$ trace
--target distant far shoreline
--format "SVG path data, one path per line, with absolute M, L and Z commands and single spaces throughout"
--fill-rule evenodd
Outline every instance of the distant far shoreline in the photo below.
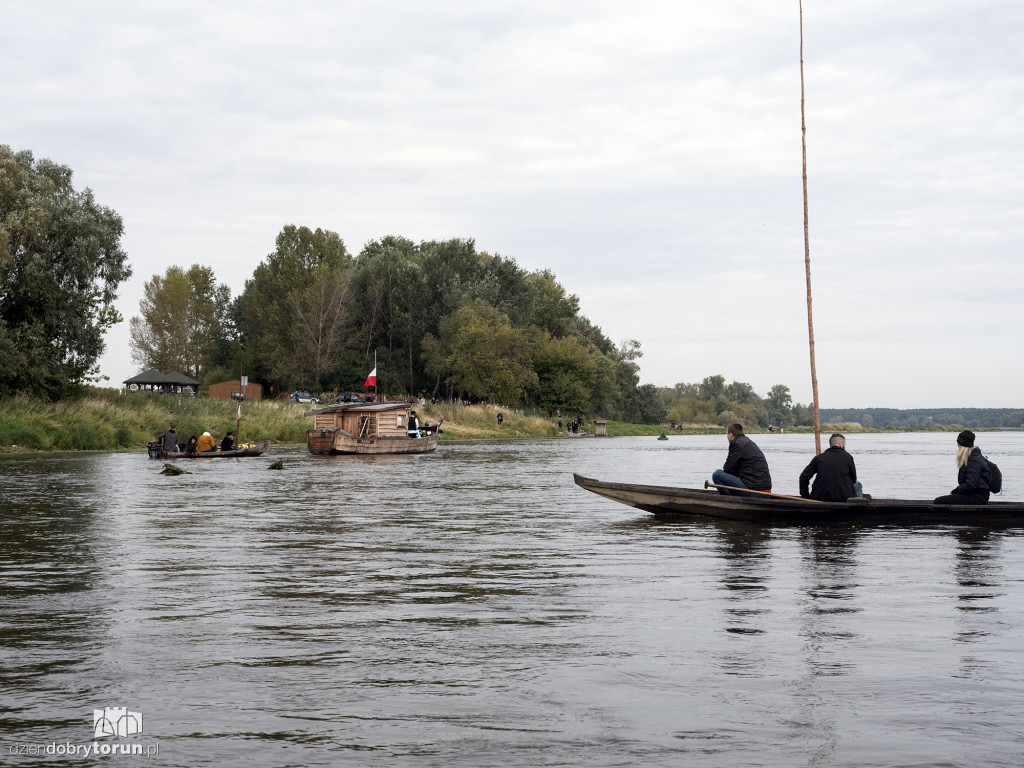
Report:
M 941 425 L 960 425 L 969 429 L 1024 429 L 1024 409 L 998 408 L 933 408 L 911 409 L 877 408 L 850 408 L 846 409 L 822 408 L 819 412 L 821 423 L 856 423 L 868 427 L 898 427 L 908 430 L 924 429 Z

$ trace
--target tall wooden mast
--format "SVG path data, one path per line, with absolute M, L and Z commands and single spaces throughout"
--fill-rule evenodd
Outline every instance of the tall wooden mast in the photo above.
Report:
M 810 363 L 814 417 L 815 450 L 818 455 L 821 451 L 820 417 L 815 358 L 815 347 L 813 326 L 809 234 L 806 133 L 804 83 L 802 4 L 800 0 L 799 5 L 800 27 L 800 72 L 801 94 L 802 166 L 804 233 L 808 328 Z

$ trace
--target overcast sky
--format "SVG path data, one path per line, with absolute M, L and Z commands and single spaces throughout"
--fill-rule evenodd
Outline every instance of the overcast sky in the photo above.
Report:
M 513 258 L 528 271 L 549 268 L 611 339 L 642 342 L 641 381 L 668 386 L 716 374 L 751 383 L 762 396 L 773 384 L 787 384 L 797 402 L 811 401 L 804 260 L 798 0 L 429 2 L 67 2 L 7 1 L 0 26 L 0 142 L 72 167 L 76 184 L 122 215 L 133 278 L 121 287 L 118 307 L 126 319 L 137 314 L 143 283 L 172 265 L 206 264 L 237 295 L 286 223 L 336 231 L 354 255 L 369 241 L 396 234 L 415 240 L 473 238 L 478 249 Z M 805 0 L 804 21 L 811 263 L 818 381 L 822 407 L 1022 407 L 1024 373 L 1024 4 L 1017 0 Z M 101 370 L 116 385 L 133 374 L 126 321 L 109 333 Z

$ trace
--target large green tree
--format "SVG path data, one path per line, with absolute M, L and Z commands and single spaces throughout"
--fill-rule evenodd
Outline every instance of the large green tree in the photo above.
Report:
M 226 303 L 231 294 L 226 286 L 218 286 L 211 267 L 195 264 L 186 271 L 177 266 L 169 266 L 163 276 L 155 275 L 144 284 L 144 295 L 140 303 L 140 314 L 130 319 L 130 345 L 133 361 L 142 368 L 155 368 L 163 372 L 180 371 L 198 379 L 215 361 L 218 351 L 218 341 L 224 334 L 217 302 Z
M 8 146 L 0 144 L 0 394 L 21 391 L 53 398 L 75 393 L 81 385 L 98 378 L 97 362 L 104 349 L 104 333 L 122 318 L 114 307 L 118 286 L 132 273 L 120 243 L 123 230 L 122 218 L 112 209 L 97 204 L 91 190 L 76 191 L 72 185 L 72 169 L 45 159 L 36 161 L 30 151 L 15 152 Z
M 590 411 L 592 406 L 592 391 L 597 377 L 598 365 L 583 343 L 573 336 L 556 337 L 546 334 L 533 348 L 533 367 L 539 378 L 538 405 L 545 409 L 561 409 L 573 413 Z
M 361 313 L 366 323 L 367 354 L 374 349 L 387 349 L 388 366 L 379 367 L 378 382 L 383 391 L 395 391 L 399 389 L 416 392 L 418 375 L 416 348 L 434 313 L 430 305 L 419 257 L 419 248 L 407 238 L 389 236 L 366 244 L 356 260 L 356 292 L 362 303 Z
M 308 304 L 320 300 L 316 291 L 310 292 L 311 286 L 326 275 L 340 278 L 351 267 L 352 261 L 340 236 L 331 231 L 286 225 L 278 235 L 275 250 L 258 265 L 234 307 L 234 314 L 245 353 L 246 369 L 257 378 L 281 391 L 300 386 L 324 386 L 332 365 L 340 364 L 341 346 L 335 346 L 336 355 L 313 365 L 309 352 L 309 327 L 302 320 L 300 307 L 306 304 L 310 312 L 316 311 Z M 325 297 L 337 294 L 332 290 L 318 295 Z
M 446 361 L 451 372 L 451 382 L 462 392 L 475 398 L 508 405 L 522 403 L 530 389 L 536 386 L 538 379 L 531 365 L 529 339 L 524 331 L 512 328 L 504 317 L 482 300 L 476 300 L 455 312 L 454 346 Z

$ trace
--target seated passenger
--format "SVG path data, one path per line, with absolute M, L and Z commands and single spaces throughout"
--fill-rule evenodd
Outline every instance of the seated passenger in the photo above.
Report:
M 176 427 L 174 424 L 170 424 L 167 430 L 160 435 L 157 439 L 163 449 L 164 450 L 170 452 L 178 452 Z
M 763 454 L 756 444 L 744 435 L 742 424 L 734 422 L 727 427 L 727 438 L 729 442 L 729 450 L 723 469 L 714 471 L 712 478 L 714 484 L 767 492 L 771 491 L 772 482 L 767 462 Z M 726 488 L 717 488 L 719 493 L 725 495 L 750 496 L 756 495 Z
M 198 452 L 208 452 L 214 450 L 216 444 L 214 439 L 210 432 L 205 431 L 198 439 L 196 448 Z
M 223 451 L 230 450 L 234 448 L 234 440 L 233 433 L 229 431 L 223 439 L 219 448 Z
M 858 486 L 855 464 L 852 456 L 845 451 L 845 436 L 834 432 L 829 441 L 829 448 L 819 455 L 814 456 L 799 477 L 800 497 L 830 502 L 845 502 L 850 498 L 861 496 Z M 813 489 L 809 490 L 810 480 L 815 476 Z
M 975 434 L 968 429 L 959 434 L 957 438 L 958 452 L 956 461 L 958 469 L 958 486 L 948 494 L 934 499 L 934 504 L 959 504 L 980 505 L 988 503 L 991 489 L 989 484 L 990 474 L 988 463 L 979 448 L 974 447 Z

